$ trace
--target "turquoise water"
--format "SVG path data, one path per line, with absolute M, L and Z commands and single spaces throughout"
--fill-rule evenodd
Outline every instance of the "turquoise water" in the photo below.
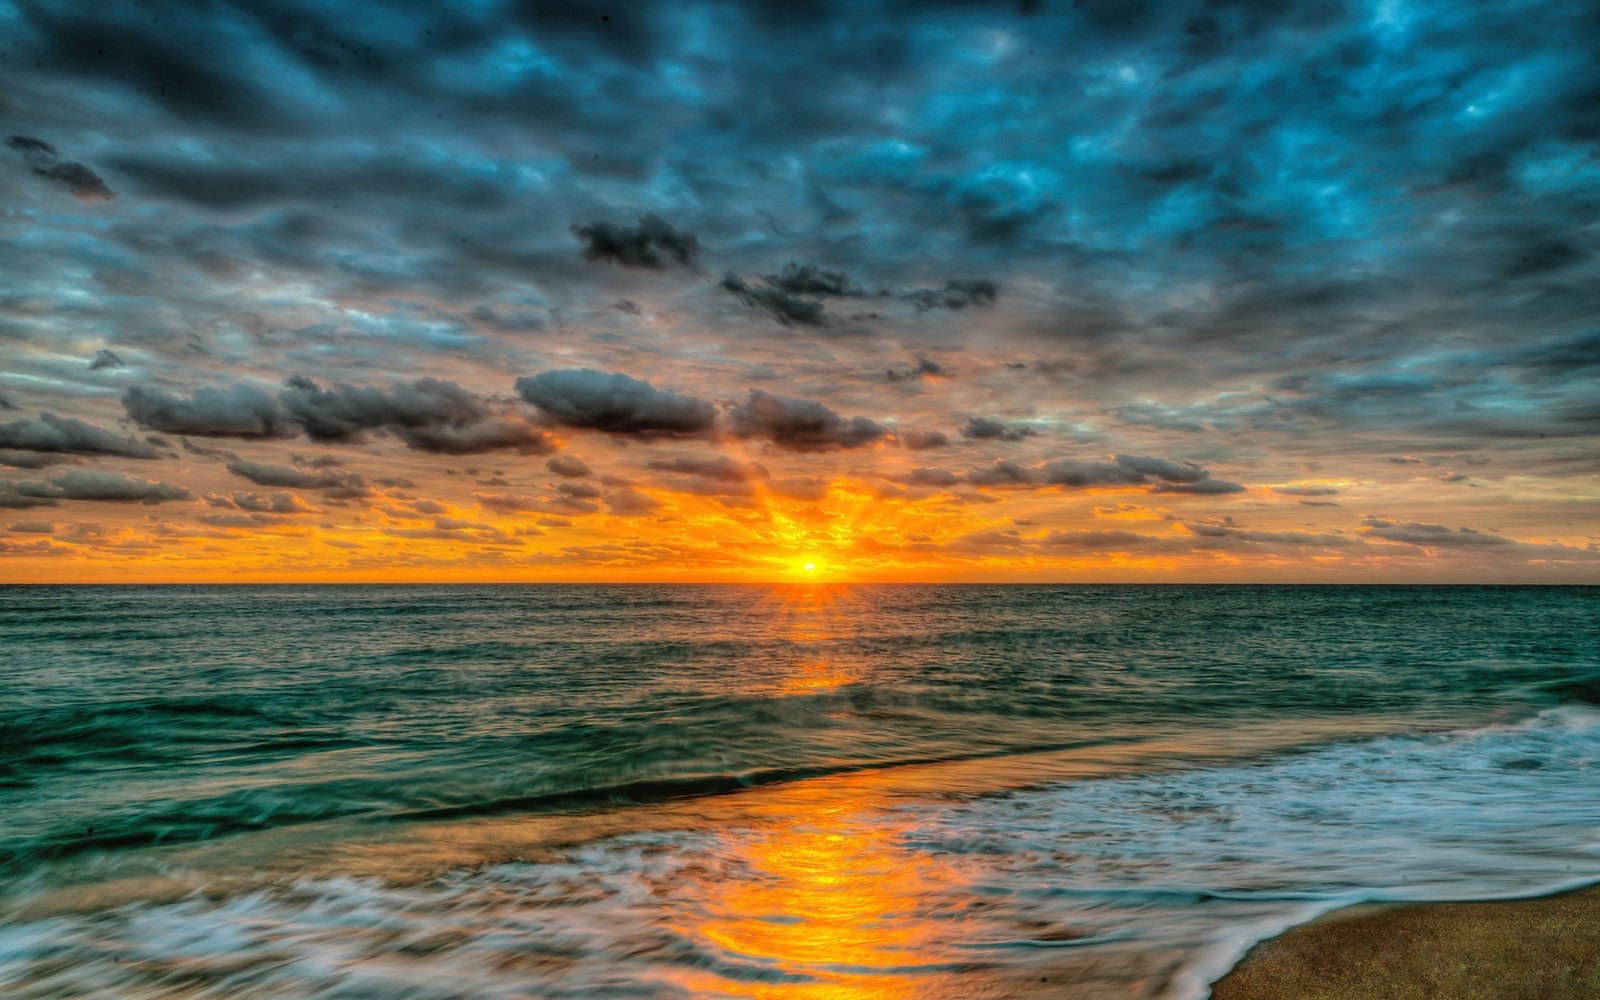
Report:
M 1250 942 L 1352 899 L 1468 898 L 1539 893 L 1600 878 L 1600 590 L 1589 588 L 1267 587 L 8 587 L 0 596 L 0 991 L 19 996 L 1013 996 L 1039 985 L 1084 996 L 1197 996 Z

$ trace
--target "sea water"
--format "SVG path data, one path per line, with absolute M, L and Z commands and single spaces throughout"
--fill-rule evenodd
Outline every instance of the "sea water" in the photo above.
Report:
M 0 587 L 0 994 L 19 997 L 900 997 L 963 996 L 1200 997 L 1252 943 L 1336 907 L 1363 900 L 1507 899 L 1600 881 L 1600 594 L 1594 587 L 820 586 Z

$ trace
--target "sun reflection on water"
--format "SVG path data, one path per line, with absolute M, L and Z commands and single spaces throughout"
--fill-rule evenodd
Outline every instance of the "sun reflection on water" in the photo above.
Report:
M 798 654 L 794 660 L 785 664 L 777 685 L 780 695 L 826 693 L 859 680 L 865 667 L 859 658 L 841 655 L 833 646 L 840 640 L 850 638 L 861 631 L 863 604 L 862 596 L 844 585 L 819 583 L 776 587 L 763 603 L 769 633 Z
M 908 821 L 895 819 L 881 776 L 865 774 L 824 783 L 792 785 L 782 797 L 783 808 L 726 845 L 728 862 L 738 877 L 709 877 L 675 887 L 674 929 L 686 937 L 708 943 L 747 975 L 693 975 L 686 984 L 695 994 L 833 1000 L 892 1000 L 927 995 L 928 975 L 938 973 L 936 938 L 948 930 L 948 915 L 930 901 L 950 897 L 963 879 L 953 866 L 901 845 Z M 868 596 L 840 584 L 815 583 L 776 587 L 762 602 L 764 629 L 798 654 L 784 661 L 776 686 L 783 695 L 827 694 L 862 679 L 868 665 L 834 648 L 866 629 L 872 612 Z
M 698 899 L 685 915 L 693 919 L 675 929 L 686 936 L 707 941 L 739 967 L 759 970 L 749 977 L 695 976 L 690 986 L 696 993 L 763 998 L 892 1000 L 926 994 L 927 976 L 944 971 L 935 959 L 947 921 L 930 911 L 932 900 L 952 898 L 963 879 L 953 865 L 908 850 L 900 844 L 905 828 L 862 786 L 861 795 L 840 796 L 836 787 L 797 808 L 730 846 L 740 876 L 681 887 Z

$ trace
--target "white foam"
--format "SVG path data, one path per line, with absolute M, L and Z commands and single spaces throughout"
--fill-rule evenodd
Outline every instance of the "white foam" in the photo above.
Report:
M 554 862 L 501 864 L 410 887 L 356 879 L 307 879 L 230 896 L 128 906 L 99 914 L 10 922 L 0 929 L 0 984 L 8 996 L 381 996 L 418 998 L 543 996 L 810 995 L 833 988 L 905 985 L 908 995 L 933 995 L 965 976 L 1003 975 L 1045 964 L 1073 996 L 1126 996 L 1134 982 L 1149 996 L 1195 998 L 1254 942 L 1334 907 L 1358 900 L 1493 898 L 1541 893 L 1600 879 L 1600 712 L 1576 707 L 1552 710 L 1516 725 L 1331 746 L 1254 763 L 1108 778 L 994 797 L 892 806 L 838 804 L 735 829 L 627 836 L 586 843 Z

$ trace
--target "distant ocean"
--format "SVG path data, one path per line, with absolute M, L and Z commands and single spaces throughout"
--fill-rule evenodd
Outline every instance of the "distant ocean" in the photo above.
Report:
M 1199 997 L 1252 943 L 1349 901 L 1512 897 L 1600 881 L 1600 588 L 1459 587 L 949 586 L 756 587 L 724 586 L 0 587 L 0 994 L 9 997 L 913 997 L 1018 995 L 1035 988 L 1076 997 Z

